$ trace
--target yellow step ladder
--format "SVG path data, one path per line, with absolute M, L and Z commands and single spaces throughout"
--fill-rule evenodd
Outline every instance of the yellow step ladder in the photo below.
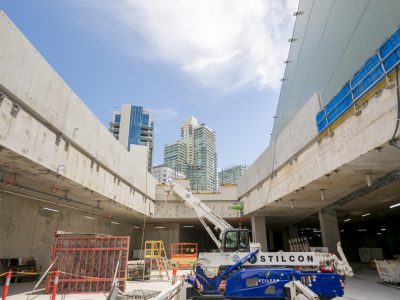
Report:
M 144 255 L 145 265 L 145 269 L 147 266 L 147 262 L 149 262 L 150 268 L 148 277 L 151 281 L 152 277 L 151 272 L 154 264 L 156 265 L 159 272 L 159 278 L 161 279 L 163 278 L 162 271 L 165 271 L 166 276 L 169 281 L 170 279 L 168 267 L 168 260 L 164 245 L 162 240 L 149 240 L 145 242 Z M 146 279 L 145 274 L 143 279 Z M 146 274 L 146 272 L 142 273 Z

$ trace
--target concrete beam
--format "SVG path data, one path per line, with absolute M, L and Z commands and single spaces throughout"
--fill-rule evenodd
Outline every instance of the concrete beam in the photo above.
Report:
M 154 217 L 157 219 L 173 219 L 177 220 L 192 219 L 198 220 L 193 208 L 189 206 L 177 195 L 173 192 L 166 194 L 164 185 L 157 185 L 156 190 L 155 213 Z M 222 186 L 219 192 L 205 192 L 193 193 L 193 195 L 202 201 L 202 202 L 219 215 L 224 218 L 241 218 L 241 212 L 229 208 L 238 201 L 237 186 Z M 184 185 L 189 191 L 190 189 L 189 180 L 180 180 L 179 183 Z
M 373 180 L 370 185 L 365 185 L 339 199 L 339 200 L 335 202 L 328 207 L 327 208 L 331 209 L 335 209 L 340 207 L 358 198 L 360 198 L 366 195 L 374 192 L 396 181 L 400 180 L 400 171 L 398 170 L 389 173 L 383 176 Z
M 9 113 L 13 104 L 7 97 L 0 106 L 0 113 L 2 117 L 0 121 L 0 145 L 4 148 L 0 157 L 0 162 L 5 169 L 13 170 L 18 176 L 23 173 L 29 174 L 38 169 L 48 171 L 52 179 L 54 188 L 59 191 L 72 189 L 66 187 L 66 182 L 71 181 L 77 187 L 81 186 L 82 190 L 86 189 L 99 194 L 110 200 L 124 205 L 133 211 L 152 216 L 154 212 L 154 202 L 149 199 L 155 197 L 155 185 L 154 178 L 145 171 L 142 172 L 145 180 L 147 175 L 150 184 L 146 186 L 147 194 L 141 193 L 134 188 L 134 184 L 123 181 L 115 174 L 100 166 L 89 156 L 78 148 L 64 140 L 57 140 L 57 134 L 21 108 L 15 118 Z M 127 152 L 129 156 L 128 162 L 134 163 L 140 156 L 145 160 L 147 155 L 144 151 L 143 155 Z M 36 178 L 38 186 L 49 184 L 46 180 L 39 184 L 39 177 L 30 176 L 32 180 Z M 143 164 L 143 170 L 147 169 L 147 165 Z M 150 183 L 154 183 L 152 189 Z

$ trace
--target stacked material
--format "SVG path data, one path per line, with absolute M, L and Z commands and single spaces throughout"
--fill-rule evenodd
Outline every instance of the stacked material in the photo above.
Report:
M 305 237 L 302 237 L 298 238 L 293 238 L 289 239 L 289 243 L 290 251 L 293 252 L 311 252 L 310 247 L 308 239 Z
M 149 277 L 150 268 L 145 269 L 145 261 L 143 260 L 134 260 L 132 261 L 128 261 L 127 268 L 127 272 L 128 276 L 127 277 L 129 281 L 138 280 L 143 280 L 143 278 Z M 144 274 L 145 270 L 146 270 L 146 274 Z
M 388 260 L 375 260 L 375 262 L 379 276 L 382 280 L 388 283 L 396 284 L 400 284 L 400 261 Z
M 72 293 L 92 293 L 109 292 L 111 289 L 115 271 L 119 284 L 119 289 L 125 292 L 125 286 L 127 274 L 127 261 L 129 250 L 129 237 L 125 236 L 116 236 L 93 234 L 77 234 L 64 233 L 55 235 L 54 240 L 52 254 L 52 261 L 56 259 L 52 269 L 53 273 L 51 273 L 46 282 L 46 292 L 51 293 L 54 280 L 54 271 L 60 270 L 60 276 L 57 288 L 57 293 L 65 294 Z

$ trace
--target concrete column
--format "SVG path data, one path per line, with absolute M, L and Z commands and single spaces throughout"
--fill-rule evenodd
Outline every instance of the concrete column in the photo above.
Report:
M 253 241 L 261 244 L 261 251 L 268 251 L 267 240 L 267 232 L 266 228 L 265 217 L 253 216 L 252 218 L 251 216 L 252 233 L 253 237 Z
M 324 247 L 328 247 L 329 251 L 337 254 L 337 244 L 340 240 L 340 235 L 338 223 L 337 218 L 336 210 L 329 209 L 319 211 L 319 216 L 320 226 L 323 244 Z

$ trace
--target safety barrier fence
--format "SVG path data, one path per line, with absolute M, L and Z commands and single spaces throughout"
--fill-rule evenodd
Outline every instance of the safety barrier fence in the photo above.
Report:
M 112 288 L 115 272 L 118 279 L 118 287 L 121 291 L 125 291 L 127 274 L 126 270 L 129 247 L 129 237 L 121 236 L 95 235 L 87 234 L 57 234 L 54 238 L 52 254 L 52 259 L 58 258 L 51 271 L 60 270 L 60 276 L 57 288 L 57 292 L 62 294 L 75 293 L 102 293 L 110 292 Z M 51 293 L 54 279 L 54 275 L 52 273 L 47 279 L 45 288 L 47 293 Z M 116 269 L 119 260 L 118 268 Z
M 337 123 L 339 119 L 345 118 L 346 114 L 353 108 L 356 112 L 358 109 L 357 105 L 361 104 L 366 97 L 371 92 L 382 83 L 389 82 L 400 62 L 400 27 L 396 32 L 389 38 L 353 77 L 342 88 L 316 116 L 316 123 L 319 134 L 329 131 Z

